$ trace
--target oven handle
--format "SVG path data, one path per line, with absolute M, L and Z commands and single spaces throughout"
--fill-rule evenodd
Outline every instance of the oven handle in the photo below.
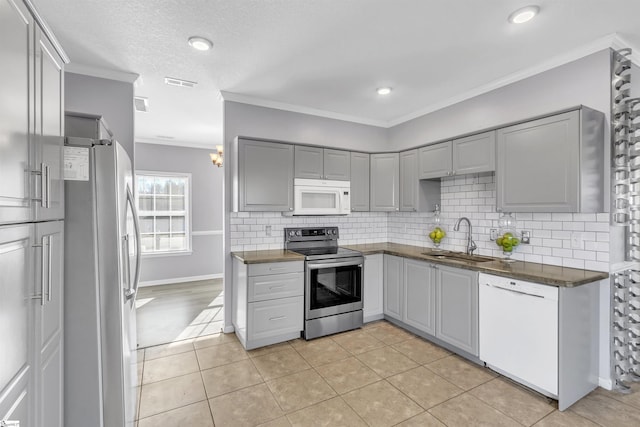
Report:
M 339 262 L 333 261 L 334 262 L 318 261 L 308 261 L 307 266 L 310 270 L 317 269 L 330 268 L 350 266 L 363 266 L 364 262 L 364 257 L 355 257 L 351 258 L 343 259 Z

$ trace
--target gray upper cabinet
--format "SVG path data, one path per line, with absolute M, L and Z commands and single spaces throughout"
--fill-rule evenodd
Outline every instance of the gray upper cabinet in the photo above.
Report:
M 324 179 L 329 180 L 338 180 L 349 181 L 351 177 L 351 166 L 350 168 L 351 161 L 350 152 L 341 150 L 329 149 L 324 149 Z
M 535 120 L 497 130 L 496 198 L 498 211 L 515 212 L 604 212 L 604 114 L 582 106 L 581 109 Z
M 0 116 L 4 121 L 0 128 L 0 155 L 0 224 L 38 220 L 61 219 L 64 215 L 63 171 L 62 166 L 63 144 L 63 101 L 63 60 L 22 3 L 11 0 L 1 0 L 0 5 L 0 49 L 4 65 L 0 73 L 0 92 L 4 98 L 12 101 L 0 104 Z
M 370 155 L 366 153 L 350 152 L 351 174 L 351 211 L 369 211 L 370 207 L 369 201 L 370 195 L 370 187 L 369 183 L 370 175 Z
M 415 149 L 399 153 L 400 170 L 399 189 L 399 210 L 402 211 L 414 212 L 418 211 L 423 212 L 434 211 L 435 205 L 440 203 L 441 196 L 440 183 L 439 181 L 418 180 L 418 150 Z
M 435 269 L 436 273 L 436 311 L 437 315 L 436 328 L 436 337 L 473 355 L 478 356 L 478 272 L 438 265 Z
M 438 178 L 451 175 L 452 167 L 452 141 L 445 142 L 422 147 L 418 150 L 419 160 L 419 179 L 427 179 Z
M 488 132 L 454 140 L 452 143 L 452 172 L 454 175 L 495 171 L 495 131 Z
M 371 154 L 370 159 L 370 211 L 399 211 L 399 153 L 384 153 L 382 154 Z
M 495 131 L 483 133 L 423 147 L 419 149 L 419 179 L 430 179 L 463 174 L 495 171 Z
M 418 150 L 411 150 L 399 153 L 400 171 L 399 188 L 400 192 L 399 197 L 399 203 L 400 211 L 417 211 L 417 189 L 419 180 L 417 175 L 418 163 Z
M 350 180 L 350 151 L 330 149 L 318 147 L 295 145 L 295 178 L 319 179 L 334 180 L 342 180 L 346 181 Z
M 30 220 L 31 214 L 30 191 L 30 179 L 29 136 L 32 120 L 30 113 L 33 109 L 33 102 L 28 95 L 32 92 L 33 77 L 32 70 L 32 53 L 29 49 L 32 43 L 34 22 L 24 6 L 11 0 L 0 0 L 0 49 L 3 64 L 0 68 L 0 91 L 3 100 L 0 104 L 0 115 L 2 122 L 0 126 L 0 185 L 0 223 L 24 222 Z
M 383 305 L 384 309 L 384 315 L 401 321 L 403 317 L 403 292 L 404 288 L 403 279 L 403 266 L 404 258 L 385 254 L 384 259 Z
M 295 148 L 295 178 L 319 179 L 323 179 L 324 175 L 324 159 L 323 148 L 319 147 L 315 147 L 296 145 Z
M 294 145 L 292 145 L 245 139 L 239 138 L 238 143 L 238 211 L 288 211 L 293 210 Z
M 34 215 L 36 220 L 62 219 L 64 215 L 64 191 L 63 168 L 64 126 L 64 81 L 63 62 L 45 35 L 37 27 L 36 31 L 35 104 L 35 131 L 34 140 L 35 144 L 32 161 L 34 194 L 36 195 L 35 211 Z
M 435 279 L 435 270 L 432 265 L 425 262 L 408 259 L 404 259 L 404 286 L 405 284 L 403 299 L 403 322 L 431 335 L 435 335 L 436 316 L 435 301 L 436 292 Z

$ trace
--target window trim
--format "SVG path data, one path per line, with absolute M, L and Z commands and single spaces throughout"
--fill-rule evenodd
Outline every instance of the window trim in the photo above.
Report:
M 185 218 L 186 224 L 185 231 L 187 239 L 186 240 L 188 245 L 185 250 L 173 250 L 165 251 L 141 252 L 141 258 L 152 258 L 170 256 L 187 256 L 193 254 L 192 229 L 192 173 L 186 172 L 153 171 L 151 170 L 134 170 L 135 182 L 135 201 L 139 220 L 141 215 L 139 209 L 138 176 L 165 177 L 169 178 L 174 177 L 187 178 L 187 187 L 185 195 L 189 200 L 185 203 L 186 211 Z

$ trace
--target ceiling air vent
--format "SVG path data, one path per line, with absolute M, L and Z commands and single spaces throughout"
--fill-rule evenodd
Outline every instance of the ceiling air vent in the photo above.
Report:
M 165 84 L 173 86 L 177 86 L 191 88 L 195 87 L 197 84 L 197 82 L 190 81 L 176 78 L 169 77 L 165 77 L 164 82 L 165 80 Z
M 134 105 L 135 111 L 140 112 L 148 112 L 149 102 L 148 103 L 148 98 L 144 97 L 140 97 L 136 96 L 135 98 L 134 96 Z

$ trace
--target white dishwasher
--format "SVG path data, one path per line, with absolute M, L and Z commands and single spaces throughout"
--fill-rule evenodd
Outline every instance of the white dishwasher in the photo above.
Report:
M 557 398 L 558 392 L 558 288 L 540 284 L 479 273 L 479 358 L 493 369 L 546 395 Z

